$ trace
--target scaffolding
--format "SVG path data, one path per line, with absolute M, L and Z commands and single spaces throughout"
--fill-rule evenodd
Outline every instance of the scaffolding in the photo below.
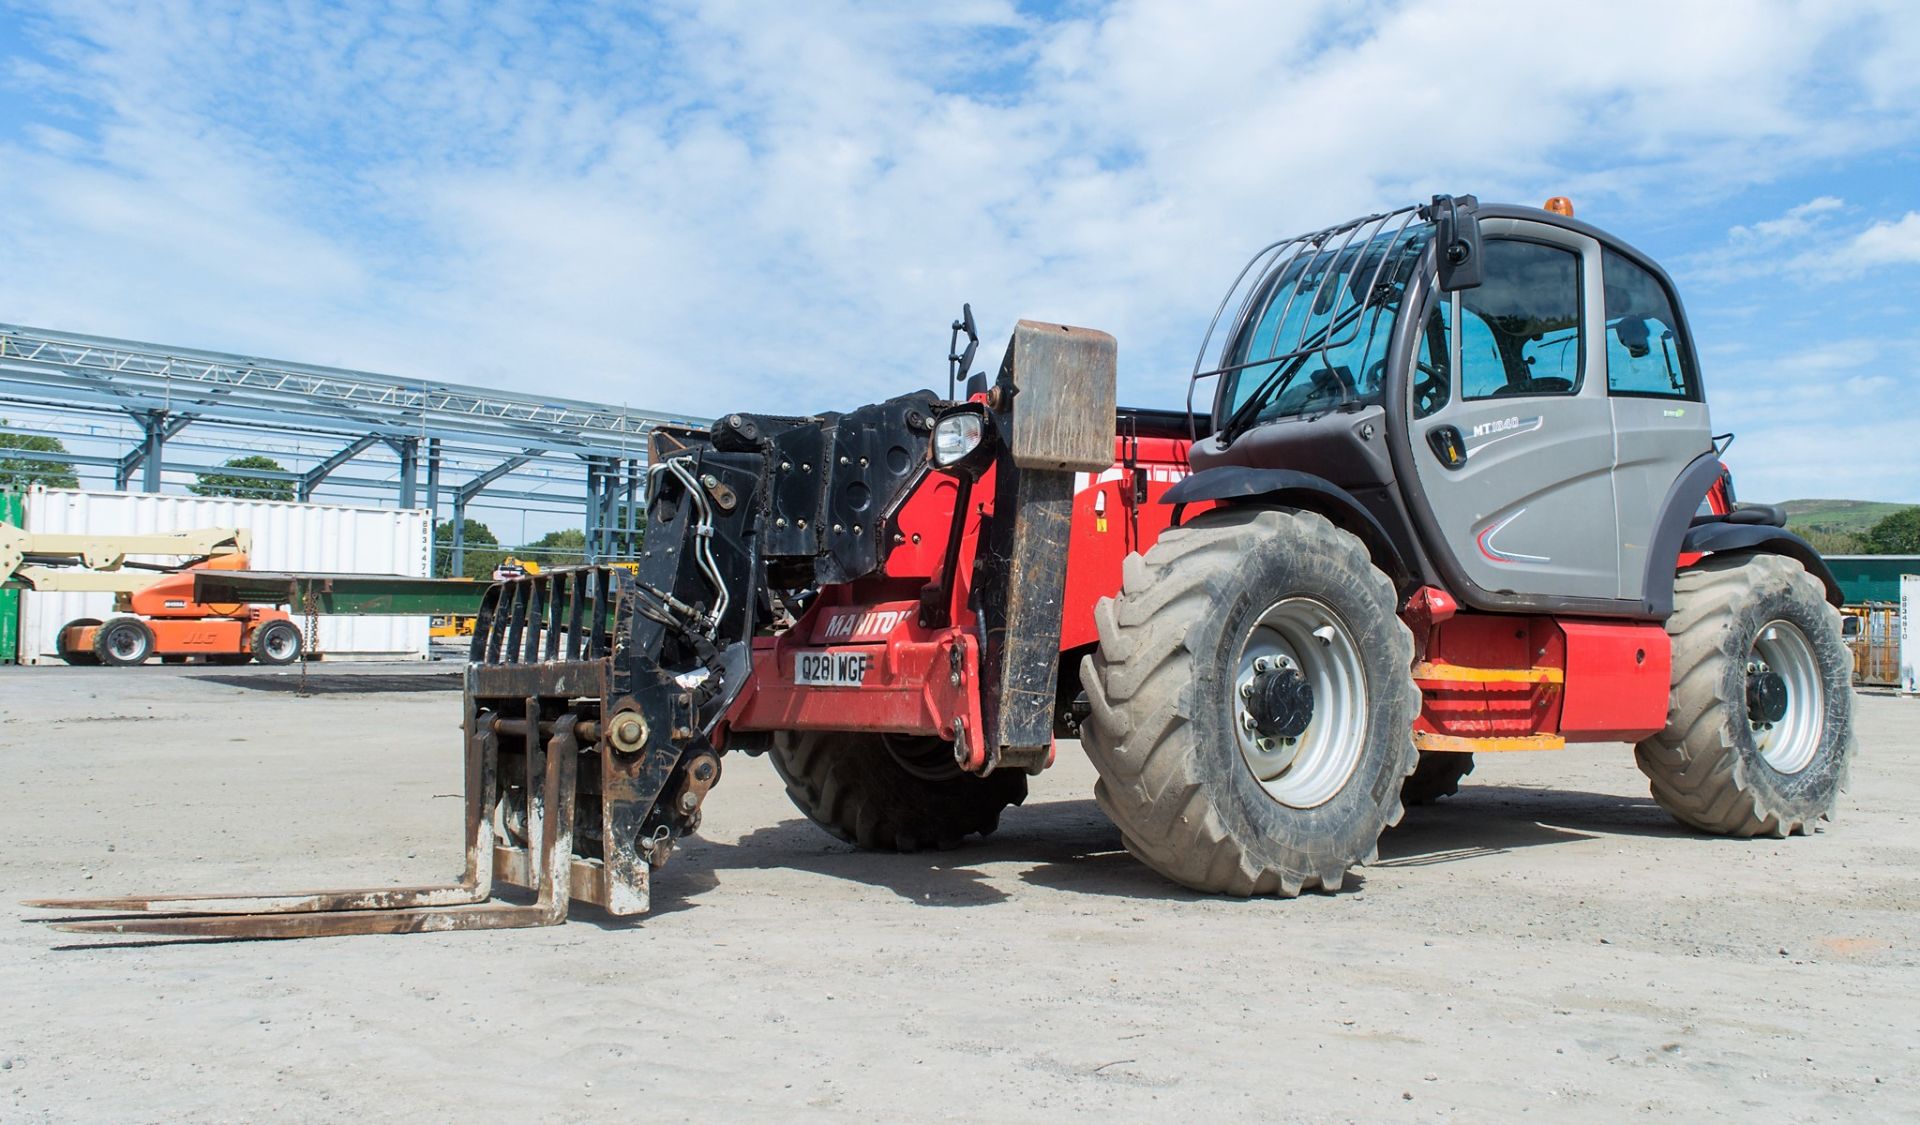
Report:
M 566 399 L 0 323 L 0 404 L 30 409 L 42 424 L 7 425 L 8 432 L 54 437 L 105 450 L 98 454 L 0 449 L 5 458 L 86 467 L 111 477 L 114 489 L 159 492 L 174 477 L 219 473 L 285 482 L 299 501 L 311 501 L 319 489 L 363 497 L 387 492 L 398 507 L 428 507 L 437 527 L 444 509 L 452 522 L 452 569 L 461 572 L 468 511 L 478 503 L 545 512 L 580 511 L 587 561 L 631 556 L 637 548 L 648 435 L 659 424 L 706 425 L 706 420 Z M 237 469 L 180 456 L 234 451 L 238 442 L 246 451 L 273 452 L 296 464 L 291 470 Z M 379 465 L 381 476 L 357 476 L 343 471 L 354 462 Z

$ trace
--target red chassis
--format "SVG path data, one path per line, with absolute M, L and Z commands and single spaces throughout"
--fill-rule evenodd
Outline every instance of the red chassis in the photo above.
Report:
M 898 518 L 899 539 L 881 575 L 824 590 L 790 630 L 754 641 L 752 673 L 724 726 L 739 730 L 856 730 L 960 738 L 969 751 L 962 768 L 984 767 L 985 748 L 966 739 L 964 732 L 982 730 L 978 618 L 972 606 L 972 582 L 981 521 L 993 515 L 993 475 L 991 469 L 972 494 L 949 594 L 949 626 L 928 627 L 920 622 L 920 593 L 939 577 L 959 486 L 950 476 L 929 473 Z M 1100 474 L 1081 474 L 1074 504 L 1061 645 L 1066 653 L 1094 643 L 1093 606 L 1120 587 L 1122 563 L 1129 553 L 1145 551 L 1171 523 L 1174 508 L 1158 502 L 1161 495 L 1188 472 L 1184 438 L 1127 435 L 1115 438 L 1115 466 Z M 802 673 L 799 663 L 811 657 L 820 675 Z
M 724 731 L 843 730 L 959 738 L 967 750 L 963 768 L 983 768 L 986 752 L 964 734 L 982 729 L 978 618 L 972 608 L 972 581 L 981 520 L 993 516 L 991 469 L 966 518 L 950 592 L 950 625 L 929 627 L 920 621 L 920 595 L 939 575 L 958 488 L 951 476 L 930 473 L 900 513 L 899 538 L 882 575 L 824 589 L 790 630 L 754 641 L 752 674 L 722 727 Z M 1422 587 L 1402 609 L 1421 656 L 1414 673 L 1425 698 L 1414 736 L 1422 750 L 1462 752 L 1559 748 L 1567 743 L 1638 741 L 1666 724 L 1671 656 L 1668 637 L 1661 624 L 1464 612 L 1444 591 Z M 1094 606 L 1120 589 L 1123 559 L 1148 549 L 1172 521 L 1174 509 L 1158 500 L 1189 471 L 1185 438 L 1117 436 L 1112 469 L 1079 477 L 1070 540 L 1061 639 L 1063 676 L 1076 676 L 1074 654 L 1095 643 Z M 1707 503 L 1722 511 L 1727 504 L 1724 485 L 1717 485 Z

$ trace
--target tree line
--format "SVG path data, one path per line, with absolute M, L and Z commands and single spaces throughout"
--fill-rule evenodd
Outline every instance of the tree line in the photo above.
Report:
M 1823 555 L 1832 554 L 1904 555 L 1920 554 L 1920 506 L 1902 508 L 1885 516 L 1861 531 L 1851 531 L 1820 527 L 1795 528 Z
M 458 576 L 489 581 L 498 566 L 509 556 L 525 561 L 537 562 L 542 569 L 585 564 L 586 539 L 584 531 L 578 528 L 568 528 L 548 533 L 526 544 L 513 547 L 504 547 L 485 523 L 468 518 L 464 521 L 462 566 Z M 433 573 L 435 577 L 455 577 L 452 565 L 452 547 L 454 524 L 449 520 L 440 524 L 434 532 Z

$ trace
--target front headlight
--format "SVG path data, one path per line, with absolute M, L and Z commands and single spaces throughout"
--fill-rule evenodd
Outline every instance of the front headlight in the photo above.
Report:
M 994 461 L 997 437 L 994 417 L 980 403 L 969 403 L 951 409 L 936 417 L 932 433 L 931 460 L 936 469 L 971 478 L 980 477 Z
M 984 435 L 983 415 L 970 410 L 950 413 L 936 420 L 933 433 L 933 463 L 941 469 L 953 467 L 980 446 Z

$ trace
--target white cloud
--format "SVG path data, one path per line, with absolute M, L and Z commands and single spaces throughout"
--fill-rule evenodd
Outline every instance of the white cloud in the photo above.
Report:
M 1910 503 L 1914 498 L 1912 462 L 1889 457 L 1862 456 L 1862 450 L 1909 448 L 1912 442 L 1912 422 L 1865 414 L 1832 422 L 1776 420 L 1736 429 L 1740 437 L 1726 458 L 1735 476 L 1737 493 L 1742 499 L 1774 502 L 1807 498 L 1883 499 Z
M 1910 211 L 1898 220 L 1874 220 L 1863 227 L 1856 221 L 1848 221 L 1849 206 L 1836 196 L 1822 196 L 1791 208 L 1777 217 L 1728 228 L 1725 244 L 1688 257 L 1682 264 L 1689 279 L 1723 285 L 1747 285 L 1760 276 L 1785 274 L 1836 281 L 1854 278 L 1873 268 L 1920 263 L 1920 212 Z
M 1737 339 L 1721 346 L 1708 341 L 1702 356 L 1714 430 L 1735 432 L 1737 439 L 1727 459 L 1743 498 L 1773 501 L 1814 497 L 1914 500 L 1917 494 L 1911 436 L 1920 414 L 1899 390 L 1910 383 L 1908 357 L 1920 353 L 1920 338 L 1907 323 L 1866 336 L 1840 334 L 1833 318 L 1818 316 L 1787 336 L 1801 340 L 1800 346 L 1776 349 Z
M 1843 210 L 1846 206 L 1842 199 L 1832 196 L 1821 196 L 1790 209 L 1780 217 L 1758 222 L 1750 226 L 1736 225 L 1729 230 L 1729 237 L 1736 242 L 1776 242 L 1802 236 L 1816 229 L 1824 215 Z
M 1847 264 L 1861 269 L 1879 265 L 1920 263 L 1920 212 L 1910 211 L 1898 221 L 1879 221 L 1854 237 L 1842 250 L 1842 259 Z
M 1265 239 L 1444 189 L 1526 200 L 1571 191 L 1587 214 L 1670 215 L 1823 160 L 1910 143 L 1920 131 L 1920 94 L 1887 57 L 1911 40 L 1912 13 L 1899 3 L 1591 4 L 1120 4 L 1049 23 L 1005 3 L 891 7 L 725 3 L 659 6 L 648 23 L 611 13 L 502 3 L 459 16 L 433 9 L 73 3 L 55 7 L 14 77 L 43 98 L 44 129 L 0 145 L 0 318 L 691 411 L 831 408 L 943 379 L 947 323 L 963 298 L 976 302 L 993 352 L 1017 315 L 1051 317 L 1117 332 L 1126 400 L 1175 404 L 1211 303 L 1244 256 Z M 1751 242 L 1805 235 L 1846 214 L 1826 196 L 1752 228 Z

